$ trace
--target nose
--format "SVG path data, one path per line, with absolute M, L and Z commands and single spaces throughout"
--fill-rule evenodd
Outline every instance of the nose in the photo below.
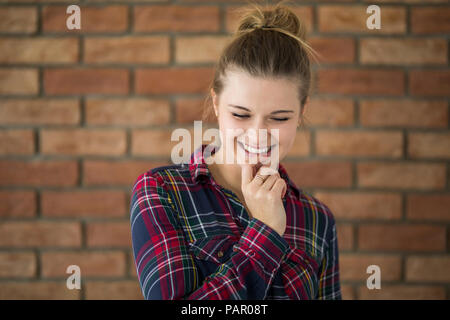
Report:
M 246 136 L 247 144 L 257 148 L 266 147 L 270 145 L 270 134 L 269 127 L 263 117 L 254 117 L 252 122 L 247 129 Z

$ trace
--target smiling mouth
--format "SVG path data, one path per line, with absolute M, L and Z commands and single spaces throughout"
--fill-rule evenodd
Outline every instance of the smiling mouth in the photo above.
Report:
M 262 148 L 258 148 L 252 147 L 242 143 L 243 142 L 238 141 L 238 143 L 247 153 L 254 154 L 267 154 L 271 152 L 272 146 L 270 146 Z

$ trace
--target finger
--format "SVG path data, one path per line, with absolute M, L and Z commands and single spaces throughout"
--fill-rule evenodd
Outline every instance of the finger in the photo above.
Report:
M 278 171 L 270 167 L 262 166 L 264 167 L 261 167 L 259 172 L 260 172 L 261 175 L 270 175 L 278 173 Z
M 285 179 L 279 178 L 272 187 L 271 192 L 273 192 L 280 197 L 284 197 L 283 193 L 285 193 L 285 190 L 284 192 L 282 191 L 286 188 L 286 184 L 284 180 Z
M 241 175 L 241 179 L 242 185 L 245 185 L 249 183 L 253 180 L 253 169 L 251 165 L 249 164 L 243 164 L 242 167 Z
M 264 183 L 261 187 L 262 188 L 267 190 L 271 190 L 274 184 L 277 180 L 279 177 L 279 175 L 277 174 L 273 174 L 266 179 Z

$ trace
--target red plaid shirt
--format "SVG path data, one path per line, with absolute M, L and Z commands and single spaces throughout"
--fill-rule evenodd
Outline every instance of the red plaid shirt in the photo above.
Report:
M 215 182 L 203 158 L 204 145 L 193 153 L 189 164 L 171 165 L 155 168 L 140 175 L 134 184 L 130 206 L 130 218 L 133 248 L 136 268 L 143 295 L 147 299 L 242 299 L 249 300 L 272 299 L 342 299 L 339 278 L 338 247 L 335 219 L 328 207 L 310 195 L 297 188 L 289 178 L 283 166 L 279 166 L 279 174 L 287 182 L 287 191 L 283 201 L 287 217 L 287 227 L 283 236 L 256 218 L 250 218 L 246 210 L 236 195 Z

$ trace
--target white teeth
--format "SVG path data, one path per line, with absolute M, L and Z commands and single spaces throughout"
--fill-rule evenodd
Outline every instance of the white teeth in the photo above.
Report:
M 269 151 L 270 147 L 262 148 L 260 149 L 251 147 L 244 144 L 240 144 L 244 147 L 244 149 L 247 151 L 251 153 L 265 153 Z

